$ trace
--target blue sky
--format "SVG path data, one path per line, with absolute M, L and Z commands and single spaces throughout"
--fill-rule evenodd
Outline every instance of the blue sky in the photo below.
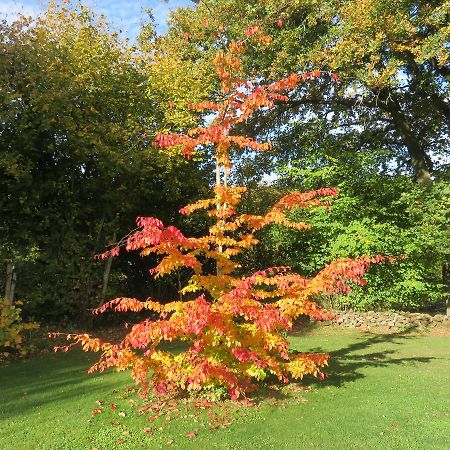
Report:
M 142 17 L 142 8 L 151 8 L 157 24 L 158 32 L 163 33 L 166 29 L 165 23 L 170 10 L 174 10 L 181 6 L 193 5 L 192 1 L 186 0 L 83 0 L 82 2 L 98 13 L 104 14 L 115 29 L 123 31 L 126 36 L 133 38 L 137 35 Z M 0 0 L 0 18 L 5 17 L 9 20 L 19 13 L 34 16 L 45 9 L 47 4 L 47 0 Z

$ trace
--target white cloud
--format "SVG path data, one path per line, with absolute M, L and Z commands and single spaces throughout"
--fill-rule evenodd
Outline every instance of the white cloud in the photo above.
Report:
M 139 32 L 142 22 L 147 19 L 143 11 L 146 7 L 151 9 L 156 23 L 158 32 L 163 33 L 168 29 L 166 24 L 170 11 L 193 4 L 191 0 L 82 0 L 82 3 L 91 8 L 94 12 L 105 15 L 108 21 L 115 30 L 122 30 L 124 35 L 134 39 Z M 20 14 L 34 17 L 46 9 L 48 4 L 47 0 L 0 0 L 0 19 L 5 18 L 9 21 L 13 20 Z
M 139 31 L 141 24 L 146 18 L 143 10 L 147 8 L 151 9 L 157 25 L 157 30 L 161 33 L 165 32 L 167 28 L 166 23 L 170 11 L 193 3 L 189 0 L 136 0 L 131 2 L 126 0 L 87 0 L 85 3 L 97 12 L 105 15 L 110 23 L 117 29 L 121 29 L 125 34 L 131 38 L 135 38 Z
M 151 6 L 156 23 L 161 26 L 165 28 L 165 24 L 169 16 L 170 11 L 173 11 L 181 7 L 188 6 L 193 3 L 188 0 L 170 0 L 166 1 L 162 0 L 151 1 Z
M 38 15 L 42 8 L 38 1 L 29 1 L 7 0 L 0 0 L 0 18 L 3 18 L 9 21 L 13 20 L 20 14 L 34 17 Z

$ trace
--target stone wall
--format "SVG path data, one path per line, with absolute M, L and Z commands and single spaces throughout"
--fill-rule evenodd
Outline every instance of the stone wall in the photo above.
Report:
M 339 326 L 350 328 L 375 329 L 379 328 L 388 329 L 393 331 L 411 329 L 423 329 L 439 327 L 446 327 L 450 328 L 450 316 L 446 316 L 441 314 L 432 315 L 421 313 L 397 312 L 376 312 L 372 311 L 366 312 L 344 311 L 332 311 L 336 319 L 323 321 L 323 325 L 330 325 L 335 324 Z

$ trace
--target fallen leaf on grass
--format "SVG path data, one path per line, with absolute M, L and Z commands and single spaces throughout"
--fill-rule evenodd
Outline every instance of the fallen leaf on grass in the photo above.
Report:
M 194 432 L 189 432 L 191 433 L 188 433 L 187 432 L 186 437 L 190 438 L 194 438 L 198 435 Z

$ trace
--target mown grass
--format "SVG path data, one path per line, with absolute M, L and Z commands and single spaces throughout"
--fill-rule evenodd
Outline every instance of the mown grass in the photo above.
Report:
M 293 347 L 303 351 L 330 352 L 333 358 L 324 382 L 304 381 L 304 388 L 265 392 L 254 407 L 237 406 L 229 403 L 219 408 L 205 409 L 180 407 L 178 412 L 172 410 L 168 415 L 149 422 L 149 414 L 139 414 L 138 409 L 143 403 L 133 394 L 124 391 L 130 383 L 129 373 L 113 373 L 86 375 L 86 370 L 93 358 L 78 351 L 49 355 L 11 364 L 0 369 L 0 449 L 138 449 L 142 448 L 221 449 L 450 449 L 450 338 L 444 336 L 376 335 L 337 331 L 323 331 L 292 338 Z M 211 422 L 221 424 L 221 417 L 228 426 L 210 430 Z M 103 412 L 93 415 L 92 410 L 101 406 Z M 195 437 L 186 437 L 190 433 L 195 433 Z

